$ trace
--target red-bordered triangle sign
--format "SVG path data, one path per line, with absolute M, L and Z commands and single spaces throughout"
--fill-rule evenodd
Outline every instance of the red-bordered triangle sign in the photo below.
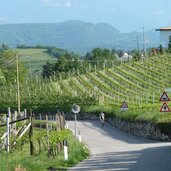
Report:
M 128 106 L 126 102 L 124 101 L 121 106 L 121 109 L 128 109 Z
M 170 109 L 166 103 L 164 103 L 160 110 L 160 112 L 170 112 Z
M 166 92 L 164 92 L 161 97 L 160 100 L 161 101 L 170 101 L 170 99 Z

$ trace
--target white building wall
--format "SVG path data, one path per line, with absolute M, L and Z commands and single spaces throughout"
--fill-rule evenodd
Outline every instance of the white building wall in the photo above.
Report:
M 161 44 L 166 48 L 168 48 L 169 38 L 170 35 L 171 37 L 171 31 L 160 31 L 160 36 Z

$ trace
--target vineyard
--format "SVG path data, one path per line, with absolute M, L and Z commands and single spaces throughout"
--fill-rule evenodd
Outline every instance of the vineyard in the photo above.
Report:
M 44 106 L 44 104 L 49 104 L 50 106 L 54 106 L 62 103 L 60 97 L 67 96 L 80 99 L 83 96 L 88 99 L 93 97 L 93 102 L 90 101 L 89 104 L 94 103 L 111 105 L 115 106 L 119 108 L 124 100 L 126 101 L 130 109 L 140 108 L 144 109 L 153 108 L 159 109 L 155 106 L 159 106 L 159 99 L 161 95 L 165 89 L 170 87 L 170 78 L 171 74 L 169 72 L 171 68 L 171 57 L 167 55 L 156 57 L 152 57 L 144 61 L 122 63 L 118 65 L 114 65 L 111 67 L 104 67 L 103 69 L 99 70 L 95 68 L 93 73 L 91 68 L 88 69 L 86 74 L 79 74 L 79 71 L 77 71 L 77 75 L 73 77 L 72 73 L 68 73 L 68 79 L 57 79 L 55 76 L 49 80 L 45 80 L 38 78 L 28 81 L 21 85 L 20 89 L 21 99 L 21 103 L 25 108 L 25 105 L 40 106 L 38 105 Z M 16 90 L 15 85 L 10 85 L 7 87 L 1 87 L 0 96 L 0 102 L 1 106 L 5 105 L 9 106 L 16 106 Z
M 136 110 L 149 111 L 147 110 L 159 111 L 161 106 L 159 99 L 165 89 L 170 88 L 171 80 L 170 82 L 171 56 L 167 54 L 156 57 L 151 57 L 146 60 L 142 61 L 118 62 L 117 64 L 111 63 L 107 63 L 100 69 L 95 66 L 88 67 L 85 74 L 80 74 L 78 70 L 73 73 L 67 73 L 67 78 L 64 79 L 53 76 L 49 79 L 44 79 L 36 77 L 21 84 L 20 88 L 21 104 L 22 109 L 30 107 L 44 111 L 56 111 L 57 109 L 64 110 L 70 109 L 72 104 L 76 102 L 82 106 L 82 107 L 92 105 L 105 105 L 114 107 L 115 109 L 119 109 L 123 101 L 127 102 L 130 111 Z M 11 85 L 2 87 L 1 86 L 0 97 L 1 110 L 5 109 L 9 106 L 16 108 L 16 85 Z

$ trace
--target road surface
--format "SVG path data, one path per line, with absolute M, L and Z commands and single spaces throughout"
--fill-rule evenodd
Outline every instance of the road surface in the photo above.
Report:
M 129 135 L 110 125 L 106 123 L 103 129 L 100 125 L 99 121 L 78 121 L 77 124 L 77 128 L 81 133 L 82 139 L 91 151 L 91 154 L 90 158 L 82 162 L 75 167 L 68 169 L 71 171 L 114 171 L 126 171 L 124 170 L 133 171 L 171 171 L 171 143 L 159 142 L 144 139 Z M 68 121 L 69 127 L 74 133 L 74 121 Z

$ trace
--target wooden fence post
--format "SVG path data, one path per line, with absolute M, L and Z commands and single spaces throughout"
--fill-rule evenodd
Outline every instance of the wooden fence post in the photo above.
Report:
M 32 109 L 30 109 L 30 122 L 31 124 L 29 133 L 30 147 L 30 155 L 33 155 L 34 153 L 33 140 L 33 122 Z
M 7 131 L 6 140 L 6 149 L 8 154 L 9 152 L 9 142 L 10 144 L 9 139 L 10 134 L 9 136 L 10 131 L 9 126 L 9 114 L 6 116 L 6 133 Z M 7 111 L 9 112 L 9 110 Z
M 49 130 L 48 126 L 49 128 L 48 121 L 48 115 L 46 113 L 46 123 L 47 137 L 47 144 L 48 156 L 50 152 L 50 148 L 49 137 Z
M 16 123 L 14 123 L 12 124 L 13 134 L 16 135 L 16 131 L 15 133 L 16 129 Z M 14 110 L 13 121 L 17 120 L 17 111 L 15 111 Z

